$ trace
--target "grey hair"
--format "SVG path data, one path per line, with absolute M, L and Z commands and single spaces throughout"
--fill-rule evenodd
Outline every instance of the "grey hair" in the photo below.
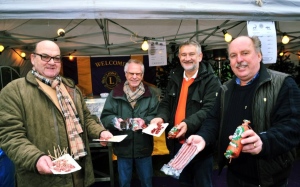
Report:
M 179 54 L 180 52 L 181 47 L 189 45 L 191 45 L 195 46 L 198 53 L 198 54 L 202 53 L 201 46 L 197 41 L 193 40 L 187 40 L 183 42 L 179 45 Z
M 261 42 L 258 36 L 251 36 L 253 37 L 247 36 L 240 36 L 236 38 L 243 37 L 248 37 L 252 42 L 254 46 L 254 48 L 256 52 L 261 54 L 262 56 L 261 46 Z M 228 43 L 227 47 L 227 51 L 229 51 L 229 45 L 235 40 L 233 40 L 229 43 Z
M 261 53 L 262 55 L 261 46 L 261 42 L 258 36 L 251 36 L 253 37 L 249 37 L 252 41 L 254 45 L 255 50 L 257 53 Z
M 142 72 L 144 75 L 144 68 L 145 70 L 144 64 L 139 60 L 135 59 L 131 59 L 125 64 L 124 68 L 124 72 L 126 73 L 128 69 L 128 65 L 131 63 L 140 64 L 142 68 Z

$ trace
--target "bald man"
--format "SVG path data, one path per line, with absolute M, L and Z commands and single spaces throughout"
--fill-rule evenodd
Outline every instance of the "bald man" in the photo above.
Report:
M 61 57 L 60 50 L 57 44 L 51 41 L 46 40 L 37 43 L 35 48 L 31 56 L 32 70 L 24 77 L 13 81 L 0 91 L 0 127 L 1 147 L 16 166 L 16 182 L 18 187 L 53 187 L 57 186 L 62 187 L 87 187 L 94 183 L 94 178 L 90 152 L 88 144 L 88 138 L 105 139 L 112 137 L 112 134 L 94 120 L 85 104 L 82 94 L 72 80 L 63 77 L 59 75 L 61 67 Z M 53 165 L 52 159 L 49 155 L 58 157 L 65 153 L 71 155 L 82 168 L 78 171 L 63 175 L 54 175 L 51 169 Z

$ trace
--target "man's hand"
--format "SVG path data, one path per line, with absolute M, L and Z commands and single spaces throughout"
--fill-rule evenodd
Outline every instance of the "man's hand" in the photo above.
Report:
M 137 127 L 133 127 L 133 131 L 143 129 L 147 127 L 147 125 L 146 125 L 144 120 L 140 118 L 134 118 L 133 121 L 135 121 L 137 123 Z
M 102 131 L 100 135 L 100 140 L 107 140 L 113 137 L 113 136 L 109 131 L 105 130 L 106 131 Z M 105 141 L 100 141 L 100 144 L 103 146 L 107 146 L 107 142 Z
M 179 123 L 181 124 L 176 125 L 176 127 L 179 131 L 179 132 L 176 136 L 175 138 L 183 137 L 183 139 L 187 131 L 187 124 L 184 122 Z
M 258 135 L 251 129 L 242 133 L 241 138 L 242 136 L 241 144 L 242 142 L 243 146 L 242 152 L 247 153 L 249 153 L 253 155 L 259 154 L 261 152 L 263 143 Z
M 51 158 L 49 156 L 43 155 L 45 156 L 40 157 L 36 165 L 36 167 L 39 173 L 42 174 L 53 174 L 53 173 L 50 169 L 53 165 Z
M 153 118 L 150 122 L 150 124 L 155 124 L 160 125 L 165 122 L 163 120 L 162 118 L 161 118 Z
M 200 152 L 205 148 L 206 144 L 205 140 L 200 136 L 198 135 L 191 135 L 186 141 L 186 143 L 190 145 L 190 144 L 194 145 L 198 145 L 197 146 L 200 150 Z
M 120 131 L 122 131 L 120 124 L 121 121 L 122 123 L 123 119 L 115 117 L 114 117 L 112 121 L 114 125 L 115 129 L 116 128 Z

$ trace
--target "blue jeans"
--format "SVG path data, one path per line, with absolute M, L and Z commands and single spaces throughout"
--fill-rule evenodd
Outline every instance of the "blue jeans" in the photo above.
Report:
M 137 175 L 138 175 L 141 182 L 141 186 L 144 187 L 152 187 L 152 180 L 153 172 L 152 161 L 152 157 L 150 156 L 151 157 L 137 158 L 123 158 L 119 157 L 117 158 L 119 177 L 119 186 L 122 187 L 130 187 L 132 175 L 133 167 L 134 163 L 135 163 Z
M 180 187 L 212 187 L 212 183 L 213 165 L 213 156 L 210 156 L 203 159 L 196 158 L 192 159 L 189 163 L 182 171 L 179 177 L 179 179 Z M 176 153 L 178 152 L 182 145 L 182 144 L 176 142 L 174 145 L 174 149 Z M 172 159 L 175 155 L 170 154 L 170 155 Z

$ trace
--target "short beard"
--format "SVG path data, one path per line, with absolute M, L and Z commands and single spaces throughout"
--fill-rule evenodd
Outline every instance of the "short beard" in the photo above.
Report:
M 194 63 L 193 66 L 190 68 L 184 68 L 185 71 L 193 71 L 197 69 L 197 67 Z

